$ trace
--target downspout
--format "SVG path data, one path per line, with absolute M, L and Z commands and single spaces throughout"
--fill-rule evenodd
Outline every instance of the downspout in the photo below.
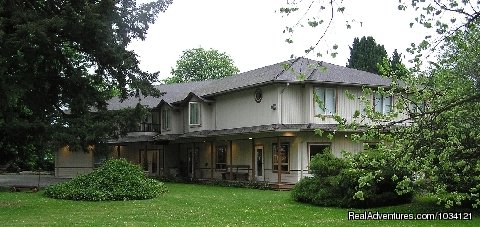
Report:
M 286 88 L 291 84 L 287 82 L 285 87 L 283 87 L 282 91 L 280 93 L 280 103 L 279 108 L 280 120 L 280 124 L 284 125 L 283 124 L 283 113 L 282 113 L 284 108 L 283 105 L 283 94 L 286 89 Z
M 214 129 L 217 130 L 217 114 L 216 101 L 213 105 L 215 117 L 214 115 Z

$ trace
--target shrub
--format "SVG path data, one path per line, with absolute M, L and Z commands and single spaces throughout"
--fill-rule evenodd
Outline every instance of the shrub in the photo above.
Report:
M 349 156 L 347 155 L 345 159 L 336 158 L 330 153 L 318 155 L 312 159 L 310 167 L 313 177 L 303 179 L 295 185 L 291 195 L 293 199 L 300 202 L 309 203 L 322 206 L 355 207 L 359 208 L 383 206 L 410 202 L 413 196 L 411 192 L 405 193 L 398 189 L 397 184 L 408 176 L 407 172 L 403 170 L 394 169 L 393 164 L 394 159 L 389 158 L 386 154 L 379 152 L 368 151 Z
M 45 189 L 45 195 L 52 198 L 75 200 L 100 201 L 111 200 L 133 200 L 148 199 L 156 197 L 161 194 L 166 192 L 167 190 L 163 183 L 156 180 L 147 178 L 142 169 L 138 166 L 130 163 L 124 159 L 115 159 L 108 161 L 100 168 L 88 174 L 79 176 L 69 181 L 50 186 Z

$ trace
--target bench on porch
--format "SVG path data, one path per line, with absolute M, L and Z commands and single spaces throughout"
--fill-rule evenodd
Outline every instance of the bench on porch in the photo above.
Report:
M 250 165 L 227 165 L 226 168 L 226 172 L 223 172 L 222 175 L 222 180 L 232 180 L 243 181 L 247 181 L 249 180 L 250 170 Z M 248 172 L 243 172 L 246 170 Z
M 10 191 L 13 192 L 19 192 L 25 190 L 30 190 L 32 192 L 36 192 L 38 191 L 38 187 L 37 186 L 21 185 L 12 185 L 14 186 L 10 186 Z

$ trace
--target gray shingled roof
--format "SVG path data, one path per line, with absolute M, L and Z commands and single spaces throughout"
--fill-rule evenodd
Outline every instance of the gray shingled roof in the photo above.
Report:
M 388 79 L 375 74 L 345 67 L 317 61 L 301 57 L 295 59 L 282 62 L 246 72 L 226 77 L 221 79 L 196 82 L 162 85 L 155 86 L 165 95 L 158 98 L 150 97 L 141 97 L 140 104 L 145 105 L 150 108 L 155 107 L 163 100 L 169 104 L 182 102 L 191 92 L 200 97 L 208 98 L 215 95 L 249 87 L 272 83 L 286 82 L 295 83 L 313 83 L 336 84 L 348 86 L 369 86 L 373 87 L 384 86 L 389 86 L 391 81 Z M 117 97 L 109 101 L 109 109 L 115 110 L 128 107 L 133 107 L 139 102 L 139 98 L 132 97 L 122 102 Z M 290 69 L 285 70 L 285 65 L 291 65 Z

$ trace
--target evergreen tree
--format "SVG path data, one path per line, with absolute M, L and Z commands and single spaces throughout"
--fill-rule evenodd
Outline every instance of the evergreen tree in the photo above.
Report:
M 24 164 L 31 159 L 43 159 L 47 143 L 69 137 L 69 142 L 93 143 L 110 132 L 100 130 L 105 128 L 94 128 L 90 111 L 97 110 L 94 118 L 101 117 L 106 106 L 106 102 L 115 95 L 119 95 L 123 98 L 140 93 L 154 95 L 160 93 L 150 84 L 157 79 L 157 73 L 145 73 L 140 68 L 136 53 L 126 49 L 132 39 L 144 39 L 149 25 L 153 23 L 158 13 L 165 11 L 171 0 L 159 0 L 137 6 L 136 0 L 92 1 L 85 0 L 69 1 L 58 0 L 40 1 L 27 1 L 5 0 L 0 2 L 0 163 L 13 159 Z M 112 123 L 107 129 L 116 131 L 117 127 Z
M 379 73 L 377 65 L 381 63 L 384 58 L 388 58 L 387 53 L 383 45 L 377 44 L 374 38 L 370 36 L 365 38 L 365 36 L 360 39 L 358 37 L 354 39 L 352 46 L 350 49 L 350 57 L 347 64 L 347 67 L 365 71 L 378 74 Z

